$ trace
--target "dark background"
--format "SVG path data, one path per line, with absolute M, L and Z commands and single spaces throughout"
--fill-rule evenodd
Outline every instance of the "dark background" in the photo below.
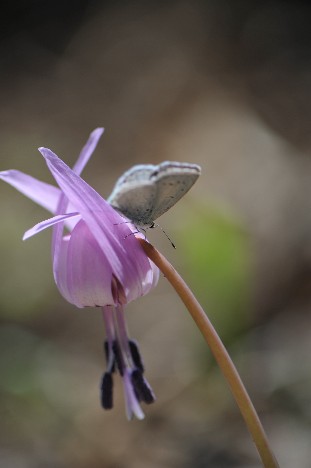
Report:
M 311 35 L 309 2 L 197 1 L 162 2 L 40 1 L 3 2 L 0 20 L 0 170 L 15 168 L 47 181 L 53 181 L 36 148 L 47 145 L 71 165 L 92 129 L 101 125 L 107 129 L 83 176 L 104 196 L 108 196 L 118 175 L 135 163 L 158 163 L 166 159 L 199 163 L 204 173 L 187 197 L 159 221 L 178 247 L 175 252 L 159 229 L 150 233 L 150 240 L 163 251 L 190 284 L 226 344 L 253 399 L 281 466 L 308 468 L 310 461 L 311 382 L 310 378 L 311 194 L 310 128 L 311 118 Z M 147 369 L 147 376 L 157 395 L 157 402 L 146 410 L 146 420 L 128 423 L 125 418 L 121 384 L 117 382 L 116 408 L 107 414 L 100 408 L 98 387 L 103 368 L 102 343 L 104 329 L 98 310 L 76 309 L 61 298 L 53 282 L 50 258 L 50 233 L 46 232 L 22 244 L 22 232 L 49 215 L 6 185 L 0 184 L 1 242 L 0 283 L 0 465 L 7 468 L 124 467 L 260 467 L 257 454 L 227 387 L 198 331 L 164 278 L 152 293 L 127 307 L 131 335 L 139 340 Z

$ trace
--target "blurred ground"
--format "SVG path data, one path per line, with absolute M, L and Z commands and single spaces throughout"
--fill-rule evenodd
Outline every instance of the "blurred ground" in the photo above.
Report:
M 33 2 L 12 2 L 2 14 L 0 53 L 0 127 L 1 147 L 0 170 L 15 168 L 47 181 L 52 181 L 36 147 L 48 146 L 72 165 L 92 128 L 105 125 L 106 133 L 83 176 L 104 196 L 108 196 L 116 178 L 134 163 L 156 163 L 168 159 L 202 164 L 202 178 L 182 202 L 160 220 L 178 248 L 175 252 L 159 230 L 150 233 L 150 240 L 164 252 L 192 286 L 228 348 L 255 403 L 282 468 L 308 468 L 310 464 L 311 383 L 310 360 L 311 245 L 310 184 L 311 58 L 310 7 L 308 2 L 185 1 L 157 2 L 74 2 Z M 104 414 L 99 405 L 98 386 L 103 369 L 102 342 L 105 332 L 97 310 L 76 310 L 61 298 L 53 282 L 50 261 L 50 233 L 44 233 L 22 244 L 22 233 L 47 215 L 4 183 L 0 185 L 1 232 L 0 301 L 0 460 L 4 468 L 67 467 L 143 468 L 172 467 L 256 467 L 261 465 L 234 402 L 205 345 L 183 307 L 163 278 L 155 292 L 127 307 L 131 335 L 139 340 L 147 368 L 147 376 L 159 399 L 147 409 L 145 421 L 126 422 L 120 384 L 114 411 Z

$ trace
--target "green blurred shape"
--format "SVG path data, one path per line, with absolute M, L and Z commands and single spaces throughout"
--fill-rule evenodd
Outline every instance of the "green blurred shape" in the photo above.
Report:
M 249 316 L 250 292 L 250 251 L 248 237 L 236 219 L 214 208 L 194 207 L 187 219 L 187 224 L 183 224 L 182 228 L 178 234 L 178 250 L 182 252 L 183 267 L 186 272 L 187 281 L 220 335 L 225 341 L 229 341 L 247 327 Z
M 22 395 L 26 393 L 33 393 L 36 387 L 36 383 L 34 363 L 37 350 L 40 345 L 41 341 L 38 337 L 29 331 L 14 325 L 5 325 L 0 328 L 0 371 L 1 375 L 0 386 L 0 391 L 5 391 L 11 394 L 18 395 Z
M 0 231 L 1 256 L 0 277 L 0 318 L 19 320 L 31 319 L 42 312 L 49 301 L 49 293 L 55 289 L 52 271 L 50 248 L 51 242 L 51 233 L 47 232 L 23 242 L 22 237 L 25 230 L 44 218 L 43 210 L 29 209 L 26 198 L 17 205 L 6 204 L 0 200 L 0 211 L 5 221 L 1 226 Z

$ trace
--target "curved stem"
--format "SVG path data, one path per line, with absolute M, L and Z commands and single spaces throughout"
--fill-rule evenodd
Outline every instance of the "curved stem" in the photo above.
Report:
M 158 267 L 177 292 L 183 302 L 206 340 L 229 386 L 239 408 L 249 431 L 255 443 L 264 467 L 269 468 L 278 468 L 279 466 L 269 445 L 267 437 L 256 411 L 240 377 L 227 351 L 213 326 L 199 303 L 187 285 L 173 267 L 160 252 L 159 252 L 150 244 L 141 238 L 138 239 L 147 255 Z

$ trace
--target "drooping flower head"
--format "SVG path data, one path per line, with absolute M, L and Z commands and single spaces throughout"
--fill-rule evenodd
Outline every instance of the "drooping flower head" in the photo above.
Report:
M 124 308 L 127 303 L 148 293 L 157 283 L 159 274 L 158 270 L 145 254 L 132 232 L 130 225 L 124 222 L 124 218 L 116 211 L 89 185 L 79 176 L 96 147 L 104 129 L 98 128 L 92 132 L 72 170 L 48 148 L 39 148 L 59 188 L 49 185 L 19 171 L 11 170 L 0 172 L 0 178 L 13 186 L 25 195 L 54 214 L 52 218 L 39 223 L 25 233 L 24 240 L 49 227 L 53 228 L 52 245 L 52 257 L 54 278 L 59 290 L 66 300 L 78 307 L 102 307 L 107 339 L 104 346 L 107 362 L 107 368 L 102 380 L 101 397 L 103 407 L 107 409 L 113 407 L 112 392 L 112 375 L 117 369 L 123 379 L 127 413 L 129 419 L 134 415 L 141 420 L 144 416 L 140 406 L 140 400 L 150 404 L 154 399 L 153 393 L 143 375 L 144 369 L 136 342 L 129 339 L 124 316 Z

